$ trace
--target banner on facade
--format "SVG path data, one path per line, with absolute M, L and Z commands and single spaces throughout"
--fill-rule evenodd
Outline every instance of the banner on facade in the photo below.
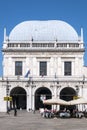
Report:
M 78 99 L 80 98 L 77 96 L 73 96 L 73 100 Z
M 12 101 L 12 97 L 8 96 L 6 97 L 4 97 L 4 101 Z

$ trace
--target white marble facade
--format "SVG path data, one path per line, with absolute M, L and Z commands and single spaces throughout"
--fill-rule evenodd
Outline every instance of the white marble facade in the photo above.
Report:
M 82 96 L 87 99 L 87 69 L 84 65 L 84 53 L 85 51 L 83 37 L 83 31 L 81 28 L 81 36 L 78 36 L 77 32 L 75 30 L 72 26 L 65 22 L 57 20 L 52 20 L 54 21 L 48 20 L 50 21 L 31 21 L 23 22 L 15 26 L 12 30 L 9 36 L 6 35 L 6 28 L 4 31 L 4 39 L 2 51 L 3 57 L 2 66 L 3 64 L 3 74 L 2 78 L 0 78 L 0 111 L 6 111 L 7 107 L 6 101 L 4 101 L 4 97 L 5 97 L 7 93 L 14 98 L 15 105 L 20 109 L 24 109 L 29 110 L 29 109 L 36 110 L 34 109 L 38 110 L 41 107 L 47 107 L 51 109 L 50 107 L 46 106 L 43 105 L 40 99 L 41 98 L 45 97 L 46 99 L 54 97 L 56 97 L 64 99 L 68 101 L 72 99 L 73 99 L 74 96 Z M 22 74 L 15 75 L 15 62 L 18 61 L 22 62 Z M 40 62 L 46 62 L 46 75 L 40 75 Z M 70 73 L 69 75 L 65 74 L 65 70 L 64 66 L 65 62 L 67 62 L 71 63 Z M 8 107 L 13 107 L 12 103 L 8 102 Z M 86 106 L 80 106 L 79 109 L 85 109 Z M 26 78 L 25 76 L 28 71 L 30 71 L 29 75 Z M 8 93 L 6 89 L 8 84 L 9 88 Z M 62 109 L 62 107 L 58 106 L 57 110 L 58 109 Z M 77 87 L 78 89 L 78 94 L 77 91 Z

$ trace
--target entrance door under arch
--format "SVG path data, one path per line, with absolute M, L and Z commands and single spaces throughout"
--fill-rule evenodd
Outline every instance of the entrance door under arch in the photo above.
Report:
M 76 92 L 73 88 L 69 87 L 65 87 L 67 88 L 62 89 L 60 93 L 60 99 L 62 99 L 66 101 L 74 100 L 73 99 L 73 97 L 76 96 Z M 75 109 L 76 106 L 74 105 L 72 106 L 68 105 L 70 106 L 65 106 L 61 105 L 60 108 L 60 110 L 63 110 L 65 108 L 69 109 L 71 112 L 74 108 Z
M 19 108 L 23 109 L 26 109 L 26 91 L 21 87 L 16 87 L 12 89 L 10 93 L 10 96 L 12 96 L 12 104 L 14 108 L 16 105 L 17 109 L 21 109 Z
M 42 87 L 38 89 L 37 90 L 35 93 L 35 109 L 38 110 L 40 109 L 38 108 L 44 108 L 51 109 L 51 106 L 49 105 L 44 105 L 43 102 L 44 99 L 51 99 L 52 97 L 51 91 L 47 88 L 46 87 Z

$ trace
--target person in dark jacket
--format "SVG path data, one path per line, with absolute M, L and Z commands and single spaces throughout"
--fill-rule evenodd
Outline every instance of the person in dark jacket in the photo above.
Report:
M 14 108 L 14 116 L 17 116 L 17 110 L 18 109 Z

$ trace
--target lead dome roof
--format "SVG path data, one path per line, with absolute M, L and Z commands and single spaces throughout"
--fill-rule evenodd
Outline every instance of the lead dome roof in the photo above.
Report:
M 47 21 L 25 21 L 16 25 L 10 33 L 9 37 L 9 41 L 31 41 L 33 38 L 33 41 L 53 41 L 57 40 L 58 41 L 62 41 L 77 42 L 78 40 L 78 35 L 74 28 L 70 25 L 67 23 L 63 21 L 57 20 L 49 20 Z

